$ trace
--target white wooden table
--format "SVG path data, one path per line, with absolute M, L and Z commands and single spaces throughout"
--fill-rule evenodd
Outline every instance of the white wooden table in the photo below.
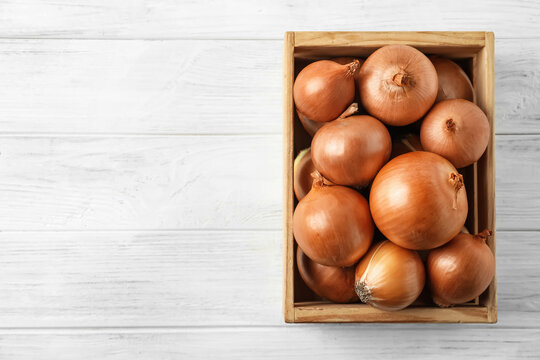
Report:
M 540 358 L 540 3 L 533 0 L 511 1 L 338 1 L 236 1 L 0 0 L 0 359 L 85 359 L 346 358 L 351 359 L 400 358 Z M 498 289 L 499 323 L 495 325 L 354 324 L 344 325 L 285 325 L 282 320 L 281 177 L 281 71 L 282 37 L 285 30 L 488 30 L 496 32 L 496 124 Z

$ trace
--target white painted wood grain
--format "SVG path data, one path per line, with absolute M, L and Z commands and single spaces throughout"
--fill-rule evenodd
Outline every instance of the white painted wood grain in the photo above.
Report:
M 12 360 L 27 359 L 37 360 L 106 359 L 196 359 L 346 359 L 386 359 L 390 358 L 409 359 L 537 359 L 540 351 L 540 330 L 503 329 L 489 328 L 479 329 L 461 325 L 441 325 L 437 326 L 411 325 L 411 329 L 403 329 L 399 326 L 341 325 L 318 325 L 309 326 L 291 326 L 280 328 L 193 329 L 164 331 L 113 331 L 95 332 L 63 331 L 32 334 L 0 334 L 0 357 Z
M 259 136 L 165 136 L 143 137 L 139 136 L 119 137 L 0 137 L 0 230 L 81 229 L 279 229 L 281 225 L 281 136 L 277 135 Z
M 495 155 L 496 161 L 496 222 L 498 229 L 523 230 L 531 229 L 538 230 L 540 226 L 540 186 L 539 182 L 540 176 L 540 135 L 513 135 L 511 136 L 497 136 L 496 141 Z
M 276 1 L 213 1 L 137 0 L 133 1 L 113 0 L 28 0 L 26 1 L 4 1 L 0 9 L 0 36 L 7 37 L 133 38 L 211 38 L 272 39 L 281 38 L 284 32 L 290 30 L 362 30 L 366 31 L 413 30 L 466 30 L 495 31 L 497 37 L 513 37 L 538 36 L 540 28 L 537 20 L 540 16 L 540 4 L 533 0 L 510 1 L 494 0 L 469 1 L 465 0 L 441 1 L 418 0 L 414 1 L 391 0 L 387 1 L 356 1 L 352 0 L 331 2 L 295 1 L 280 0 Z
M 79 359 L 338 358 L 539 358 L 540 278 L 538 263 L 540 230 L 540 219 L 539 165 L 540 129 L 539 74 L 540 58 L 540 2 L 529 0 L 514 1 L 343 1 L 338 3 L 298 1 L 239 1 L 233 2 L 156 0 L 76 0 L 0 1 L 0 246 L 0 359 Z M 282 324 L 281 207 L 281 54 L 284 30 L 492 30 L 496 38 L 496 133 L 537 135 L 497 136 L 497 223 L 499 323 L 495 325 L 286 325 Z M 99 40 L 25 40 L 20 38 L 93 39 Z M 215 39 L 274 39 L 263 41 L 236 41 Z
M 0 292 L 2 296 L 0 304 L 0 327 L 65 326 L 125 326 L 242 325 L 281 324 L 282 280 L 281 231 L 171 231 L 159 232 L 0 232 Z
M 250 135 L 246 136 L 119 136 L 108 137 L 59 136 L 16 136 L 0 137 L 0 228 L 4 230 L 34 230 L 177 229 L 280 229 L 282 217 L 281 201 L 282 183 L 281 148 L 282 140 L 280 135 Z M 523 136 L 508 135 L 496 137 L 497 197 L 497 227 L 504 230 L 540 229 L 540 183 L 539 168 L 540 135 Z
M 138 41 L 0 40 L 0 132 L 95 133 L 179 133 L 190 134 L 243 133 L 281 133 L 281 42 L 231 41 Z
M 231 326 L 246 325 L 269 326 L 284 326 L 282 311 L 282 267 L 281 230 L 271 231 L 188 231 L 146 232 L 0 232 L 0 295 L 0 328 L 59 327 L 96 327 Z M 510 232 L 498 231 L 497 236 L 497 261 L 499 321 L 497 325 L 476 325 L 486 337 L 492 328 L 537 328 L 540 320 L 540 271 L 537 260 L 540 255 L 539 232 Z M 453 327 L 443 327 L 452 332 Z
M 282 41 L 138 41 L 0 40 L 0 133 L 70 133 L 209 134 L 270 133 L 277 134 L 281 132 L 281 71 Z M 540 133 L 540 104 L 535 97 L 540 91 L 540 43 L 536 39 L 520 40 L 496 39 L 496 132 L 501 134 L 518 133 Z
M 540 41 L 518 40 L 496 40 L 495 49 L 495 132 L 499 134 L 540 134 L 540 101 L 537 101 L 540 90 Z

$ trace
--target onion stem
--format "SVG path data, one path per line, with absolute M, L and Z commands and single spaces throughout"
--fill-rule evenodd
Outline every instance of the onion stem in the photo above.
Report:
M 406 73 L 402 72 L 398 72 L 400 73 L 395 74 L 392 79 L 396 85 L 401 86 L 402 86 L 406 85 L 408 81 L 408 77 Z

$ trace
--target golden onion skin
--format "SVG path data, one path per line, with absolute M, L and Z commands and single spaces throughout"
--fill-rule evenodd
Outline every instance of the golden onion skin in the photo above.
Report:
M 308 287 L 319 296 L 337 303 L 348 303 L 360 301 L 354 289 L 355 273 L 355 267 L 335 267 L 318 264 L 307 257 L 299 246 L 297 249 L 297 267 L 302 278 Z
M 474 90 L 470 79 L 460 66 L 451 60 L 436 56 L 431 56 L 430 58 L 437 72 L 438 80 L 438 91 L 435 103 L 450 99 L 464 99 L 473 102 L 474 100 Z
M 346 65 L 342 65 L 330 60 L 321 60 L 310 64 L 303 69 L 298 75 L 293 86 L 293 97 L 297 110 L 309 119 L 318 122 L 324 122 L 331 121 L 339 117 L 353 101 L 355 96 L 355 85 L 354 76 L 360 63 L 356 61 Z
M 373 181 L 370 194 L 370 208 L 373 219 L 378 229 L 392 242 L 407 249 L 422 250 L 431 249 L 442 245 L 449 241 L 460 232 L 466 220 L 468 211 L 467 197 L 462 177 L 449 161 L 436 154 L 423 151 L 416 151 L 401 155 L 391 160 L 382 168 Z
M 385 126 L 378 120 L 371 116 L 365 115 L 357 115 L 345 118 L 341 118 L 331 122 L 317 132 L 312 142 L 312 158 L 315 168 L 326 178 L 335 184 L 360 187 L 369 185 L 377 173 L 388 160 L 392 149 L 391 137 Z
M 329 122 L 316 122 L 308 118 L 299 111 L 296 109 L 297 114 L 300 121 L 302 125 L 308 134 L 313 137 L 318 130 L 322 127 L 328 123 Z
M 293 188 L 296 196 L 299 201 L 308 194 L 311 189 L 313 181 L 312 173 L 316 171 L 312 161 L 311 154 L 311 150 L 312 149 L 308 148 L 301 151 L 297 156 L 294 161 L 293 170 Z
M 462 168 L 472 164 L 478 160 L 486 150 L 489 141 L 490 133 L 490 126 L 486 115 L 478 106 L 467 100 L 457 99 L 443 101 L 434 106 L 427 115 L 422 123 L 420 133 L 420 137 L 422 145 L 426 151 L 433 152 L 442 156 L 449 160 L 456 168 Z
M 299 202 L 293 215 L 293 233 L 298 244 L 309 258 L 320 264 L 330 266 L 352 266 L 367 252 L 373 238 L 374 228 L 369 210 L 369 206 L 365 198 L 355 190 L 342 186 L 328 186 L 323 184 L 323 178 L 314 180 L 311 191 Z
M 432 296 L 435 303 L 440 306 L 445 307 L 470 301 L 480 295 L 487 289 L 495 274 L 495 258 L 492 252 L 485 242 L 487 236 L 491 235 L 490 230 L 486 230 L 478 235 L 473 235 L 465 233 L 460 233 L 449 242 L 443 246 L 430 251 L 426 264 Z
M 394 126 L 402 126 L 410 124 L 420 119 L 431 107 L 436 99 L 438 88 L 437 72 L 429 59 L 420 51 L 410 46 L 404 45 L 388 45 L 378 49 L 369 56 L 360 68 L 360 74 L 359 91 L 362 104 L 369 113 L 386 124 Z
M 362 301 L 382 310 L 391 311 L 401 310 L 414 302 L 422 292 L 425 282 L 425 269 L 419 255 L 414 251 L 402 248 L 387 240 L 377 244 L 374 244 L 370 250 L 361 260 L 357 266 L 355 277 L 355 290 Z

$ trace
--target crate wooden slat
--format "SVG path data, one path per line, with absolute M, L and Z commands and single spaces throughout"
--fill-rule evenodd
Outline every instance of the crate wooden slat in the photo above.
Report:
M 405 309 L 394 312 L 383 311 L 364 304 L 303 303 L 297 303 L 295 306 L 295 322 L 421 322 L 444 323 L 470 323 L 489 322 L 489 309 L 485 306 L 459 306 L 448 308 L 416 307 L 409 307 Z
M 440 308 L 422 303 L 397 312 L 385 312 L 364 304 L 335 304 L 319 300 L 304 301 L 301 288 L 295 282 L 295 246 L 292 229 L 292 219 L 295 203 L 293 188 L 293 160 L 298 150 L 309 143 L 298 126 L 294 111 L 293 90 L 294 75 L 299 63 L 305 64 L 309 61 L 340 56 L 366 57 L 379 47 L 389 44 L 405 44 L 413 46 L 426 53 L 440 55 L 471 63 L 471 73 L 477 104 L 485 111 L 491 126 L 490 141 L 486 152 L 477 163 L 462 171 L 468 175 L 470 205 L 467 224 L 473 233 L 486 228 L 495 230 L 494 113 L 494 34 L 489 32 L 287 32 L 285 36 L 283 85 L 284 99 L 283 132 L 284 163 L 284 317 L 286 322 L 418 322 L 441 323 L 493 323 L 497 321 L 496 276 L 485 293 L 469 303 L 447 308 Z M 495 234 L 487 242 L 495 254 Z

